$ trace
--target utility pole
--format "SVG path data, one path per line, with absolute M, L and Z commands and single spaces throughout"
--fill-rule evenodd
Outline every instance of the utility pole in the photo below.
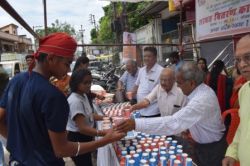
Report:
M 180 23 L 179 27 L 180 25 L 179 30 L 179 36 L 180 34 L 179 39 L 179 55 L 180 59 L 183 59 L 183 55 L 182 55 L 184 50 L 182 41 L 183 41 L 183 16 L 182 18 L 183 14 L 182 16 L 183 12 L 183 1 L 181 0 L 179 0 L 180 4 Z
M 34 37 L 34 50 L 37 50 L 39 41 L 37 40 L 39 39 Z M 42 26 L 32 26 L 34 32 L 35 32 L 35 28 L 42 28 Z
M 84 30 L 82 25 L 81 24 L 81 29 L 79 31 L 81 34 L 81 38 L 82 42 L 81 40 L 82 44 L 82 45 L 84 45 L 84 36 L 85 28 Z M 82 55 L 85 55 L 85 47 L 83 46 L 82 48 Z
M 117 3 L 115 2 L 113 2 L 113 9 L 114 13 L 113 18 L 114 22 L 113 20 L 114 25 L 113 23 L 114 27 L 116 36 L 115 35 L 116 39 L 116 42 L 115 40 L 116 44 L 120 43 L 120 32 L 119 31 L 121 30 L 118 29 L 119 25 L 117 24 L 120 24 L 119 19 L 117 17 L 117 12 L 116 7 Z
M 78 31 L 82 34 L 81 35 L 82 44 L 84 44 L 84 35 L 85 29 L 82 28 L 84 26 L 81 25 L 81 29 Z
M 46 0 L 43 0 L 44 12 L 44 23 L 45 33 L 45 37 L 48 33 L 47 28 L 47 13 L 46 4 Z
M 128 33 L 129 29 L 127 17 L 127 7 L 126 9 L 127 3 L 126 2 L 122 2 L 122 8 L 123 6 L 122 15 L 122 21 L 123 29 L 122 27 L 123 31 L 127 31 Z
M 94 14 L 90 14 L 90 22 L 93 26 L 94 25 L 96 32 L 98 28 L 97 27 L 95 19 L 95 15 Z
M 35 28 L 40 28 L 44 26 L 39 26 L 41 25 L 37 26 L 32 26 L 33 31 L 35 32 Z

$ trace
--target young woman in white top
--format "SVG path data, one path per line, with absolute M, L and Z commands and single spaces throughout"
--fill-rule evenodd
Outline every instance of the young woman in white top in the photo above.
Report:
M 81 70 L 76 71 L 72 74 L 71 79 L 69 83 L 71 91 L 72 92 L 68 98 L 68 102 L 70 107 L 70 111 L 67 126 L 68 134 L 68 138 L 70 141 L 77 142 L 85 142 L 92 141 L 94 136 L 103 136 L 108 132 L 103 130 L 98 130 L 94 128 L 94 121 L 97 120 L 102 120 L 103 118 L 104 117 L 94 114 L 90 105 L 87 97 L 86 94 L 90 92 L 90 90 L 92 79 L 91 73 L 90 71 L 85 69 L 81 69 Z M 80 155 L 76 157 L 71 157 L 74 162 L 76 166 L 85 165 L 92 166 L 91 157 L 91 153 L 85 153 L 87 154 Z

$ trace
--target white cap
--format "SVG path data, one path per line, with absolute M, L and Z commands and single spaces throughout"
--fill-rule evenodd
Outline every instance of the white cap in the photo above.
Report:
M 129 160 L 129 164 L 134 164 L 135 162 L 135 160 Z
M 166 160 L 168 159 L 164 156 L 162 156 L 161 155 L 160 160 Z
M 150 160 L 148 161 L 152 162 L 156 162 L 156 159 L 154 158 L 150 158 Z

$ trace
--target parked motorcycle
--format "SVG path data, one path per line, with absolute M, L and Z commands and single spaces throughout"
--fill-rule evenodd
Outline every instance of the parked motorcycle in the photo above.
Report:
M 102 86 L 106 91 L 110 93 L 114 93 L 115 92 L 117 83 L 120 77 L 120 76 L 116 74 L 116 70 L 120 69 L 118 68 L 120 67 L 115 67 L 111 68 L 108 72 L 102 72 L 101 74 L 97 75 L 98 72 L 96 71 L 92 71 L 93 80 L 93 84 L 96 84 Z M 96 74 L 93 74 L 94 73 Z

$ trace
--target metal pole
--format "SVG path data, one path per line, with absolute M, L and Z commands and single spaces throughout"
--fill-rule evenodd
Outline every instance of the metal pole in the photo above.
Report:
M 84 33 L 85 29 L 82 28 L 82 24 L 81 26 L 81 29 L 80 29 L 82 40 L 82 44 L 84 44 Z
M 95 15 L 94 14 L 92 15 L 93 19 L 93 23 L 96 30 L 97 32 L 97 27 L 95 19 Z
M 43 0 L 44 12 L 44 23 L 45 37 L 48 33 L 47 26 L 47 13 L 46 4 L 46 0 Z
M 168 44 L 158 43 L 154 43 L 138 44 L 128 44 L 117 43 L 113 44 L 84 44 L 83 45 L 81 44 L 76 45 L 80 47 L 88 46 L 86 47 L 97 46 L 105 46 L 110 47 L 115 46 L 113 47 L 126 46 L 173 46 L 177 47 L 179 45 L 177 44 Z
M 82 42 L 81 40 L 82 44 L 82 56 L 86 56 L 85 55 L 86 50 L 85 52 L 84 41 L 84 34 L 85 28 L 84 30 L 82 25 L 81 24 L 81 29 L 79 30 L 81 34 L 82 39 L 81 37 Z
M 183 20 L 182 15 L 183 9 L 182 0 L 179 0 L 180 4 L 180 26 L 179 31 L 180 29 L 179 44 L 179 53 L 180 59 L 183 59 L 182 55 L 183 51 L 183 43 L 182 45 L 183 37 Z
M 123 9 L 122 14 L 123 29 L 123 31 L 127 31 L 128 32 L 129 31 L 127 17 L 127 8 L 126 10 L 127 3 L 126 2 L 122 2 Z
M 117 19 L 117 13 L 116 6 L 116 2 L 113 2 L 113 6 L 114 16 L 113 15 L 114 19 L 114 23 L 116 23 Z M 119 43 L 119 33 L 115 27 L 115 33 L 116 31 L 115 35 L 116 33 L 116 42 L 115 40 L 116 44 Z M 116 26 L 115 24 L 114 26 Z

